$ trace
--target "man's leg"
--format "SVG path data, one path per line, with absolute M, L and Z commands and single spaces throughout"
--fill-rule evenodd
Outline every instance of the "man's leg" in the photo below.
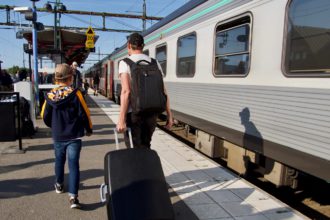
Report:
M 96 96 L 98 96 L 99 84 L 97 84 L 96 87 Z
M 144 115 L 142 120 L 141 133 L 141 146 L 143 147 L 150 148 L 151 146 L 151 142 L 152 136 L 154 132 L 156 127 L 156 123 L 158 116 L 158 114 L 151 113 Z
M 133 147 L 141 147 L 141 125 L 142 121 L 141 120 L 141 116 L 138 115 L 133 113 L 127 113 L 126 118 L 126 126 L 131 129 L 132 135 Z M 130 146 L 128 131 L 125 131 L 124 134 L 124 138 L 126 147 L 129 148 Z

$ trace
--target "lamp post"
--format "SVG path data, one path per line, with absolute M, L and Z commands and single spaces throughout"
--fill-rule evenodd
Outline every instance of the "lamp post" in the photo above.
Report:
M 145 0 L 143 0 L 143 31 L 147 30 L 146 29 L 146 4 Z
M 54 2 L 48 1 L 44 6 L 44 8 L 48 11 L 53 11 L 54 13 L 54 50 L 58 52 L 59 51 L 61 50 L 61 44 L 60 46 L 61 40 L 60 38 L 61 36 L 59 32 L 60 32 L 60 23 L 61 11 L 66 11 L 66 6 L 61 3 L 60 0 L 56 0 L 56 2 Z M 51 7 L 53 6 L 49 3 L 53 3 L 54 4 L 54 8 Z M 59 17 L 57 17 L 57 15 L 59 12 Z M 62 61 L 62 55 L 61 57 L 61 63 Z
M 33 49 L 32 47 L 33 53 L 34 62 L 33 75 L 33 83 L 35 95 L 36 108 L 36 112 L 38 115 L 40 110 L 39 93 L 39 88 L 38 84 L 39 79 L 38 74 L 38 54 L 37 35 L 37 31 L 39 30 L 43 30 L 44 28 L 43 24 L 38 22 L 37 21 L 37 12 L 35 2 L 40 1 L 38 0 L 31 0 L 32 2 L 32 9 L 29 7 L 16 7 L 15 6 L 14 11 L 20 12 L 25 14 L 25 19 L 29 21 L 32 21 L 32 43 Z
M 32 18 L 33 25 L 33 29 L 32 33 L 33 43 L 32 42 L 33 48 L 34 66 L 34 70 L 33 74 L 34 78 L 34 87 L 36 102 L 37 109 L 36 111 L 38 116 L 40 108 L 39 97 L 39 89 L 38 82 L 39 84 L 38 69 L 38 57 L 37 38 L 37 24 L 36 22 L 37 18 L 35 2 L 40 0 L 31 0 L 33 5 L 32 10 L 33 20 Z
M 142 7 L 143 11 L 142 12 L 140 11 L 125 11 L 127 12 L 142 13 L 142 28 L 144 32 L 146 29 L 146 15 L 147 17 L 146 12 L 146 4 L 145 0 L 143 0 L 143 9 Z

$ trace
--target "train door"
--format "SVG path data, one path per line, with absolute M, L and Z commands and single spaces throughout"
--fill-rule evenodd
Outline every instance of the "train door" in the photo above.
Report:
M 113 89 L 114 83 L 114 63 L 111 59 L 109 62 L 110 71 L 108 72 L 110 73 L 109 76 L 109 98 L 114 101 L 115 100 L 114 93 L 114 87 Z
M 107 81 L 108 77 L 107 76 L 107 70 L 108 66 L 106 63 L 103 67 L 103 74 L 104 80 L 103 84 L 104 82 L 103 86 L 104 90 L 104 94 L 102 94 L 106 97 L 108 96 L 107 91 L 107 86 L 108 82 Z

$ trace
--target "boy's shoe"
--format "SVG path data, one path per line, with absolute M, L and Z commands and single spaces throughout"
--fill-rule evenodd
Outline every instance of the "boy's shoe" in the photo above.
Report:
M 58 194 L 60 194 L 64 192 L 64 188 L 62 184 L 55 183 L 54 185 L 55 189 L 55 192 Z
M 73 209 L 77 209 L 81 208 L 81 206 L 78 199 L 76 198 L 78 197 L 70 197 L 70 201 L 69 199 L 70 204 L 70 208 Z

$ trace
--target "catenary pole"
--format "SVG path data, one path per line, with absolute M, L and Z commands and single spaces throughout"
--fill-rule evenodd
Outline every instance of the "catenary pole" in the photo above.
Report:
M 33 22 L 32 39 L 33 37 L 33 52 L 34 64 L 33 75 L 34 81 L 33 79 L 35 95 L 36 107 L 37 107 L 36 110 L 37 116 L 39 113 L 39 109 L 40 105 L 39 100 L 39 87 L 38 83 L 39 79 L 38 74 L 38 59 L 37 40 L 37 33 L 36 20 L 37 20 L 36 18 Z M 35 13 L 35 14 L 37 18 L 36 11 L 35 1 L 31 1 L 33 2 L 32 12 Z

